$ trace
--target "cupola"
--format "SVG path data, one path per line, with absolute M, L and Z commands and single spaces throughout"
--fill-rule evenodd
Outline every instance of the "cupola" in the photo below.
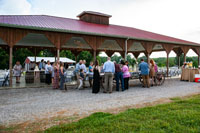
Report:
M 83 21 L 91 23 L 100 24 L 109 25 L 109 18 L 113 16 L 106 14 L 97 12 L 89 11 L 83 11 L 82 13 L 77 16 L 81 21 Z

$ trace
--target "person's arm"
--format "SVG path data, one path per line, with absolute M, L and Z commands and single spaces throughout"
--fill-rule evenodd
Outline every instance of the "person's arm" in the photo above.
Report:
M 87 73 L 87 69 L 85 64 L 84 67 L 84 72 Z
M 103 68 L 104 73 L 105 71 L 106 65 L 105 67 L 106 63 L 104 63 Z
M 48 71 L 47 64 L 45 67 L 45 71 L 47 72 Z
M 64 74 L 63 71 L 63 67 L 61 67 L 61 73 Z
M 113 73 L 115 73 L 115 66 L 113 62 Z
M 14 65 L 13 69 L 16 70 L 16 65 Z
M 93 72 L 93 68 L 91 66 L 89 70 L 89 71 Z
M 124 74 L 124 67 L 123 65 L 121 70 Z
M 139 64 L 139 69 L 141 72 L 141 64 Z

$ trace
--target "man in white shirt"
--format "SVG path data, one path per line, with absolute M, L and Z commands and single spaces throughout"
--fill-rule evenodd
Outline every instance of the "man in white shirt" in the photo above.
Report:
M 109 57 L 108 57 L 106 62 L 104 64 L 103 69 L 105 73 L 105 84 L 104 93 L 107 93 L 109 89 L 109 93 L 112 93 L 113 81 L 113 76 L 115 72 L 115 66 L 113 62 L 111 62 L 111 58 Z
M 46 83 L 49 85 L 51 83 L 51 79 L 52 67 L 49 60 L 48 62 L 47 60 L 47 64 L 45 66 L 45 71 L 46 79 Z

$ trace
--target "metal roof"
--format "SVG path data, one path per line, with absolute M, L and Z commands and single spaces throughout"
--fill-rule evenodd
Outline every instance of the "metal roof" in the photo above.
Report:
M 11 27 L 30 29 L 53 31 L 72 33 L 86 34 L 91 35 L 107 36 L 111 37 L 126 38 L 152 41 L 170 43 L 178 44 L 195 45 L 200 45 L 200 44 L 188 41 L 175 38 L 146 31 L 134 28 L 109 24 L 111 25 L 106 25 L 90 23 L 82 21 L 75 19 L 65 18 L 52 16 L 42 15 L 0 15 L 0 26 Z

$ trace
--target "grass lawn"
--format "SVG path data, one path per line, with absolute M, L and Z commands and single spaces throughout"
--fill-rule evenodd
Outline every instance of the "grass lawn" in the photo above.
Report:
M 200 94 L 186 99 L 182 99 L 176 98 L 172 99 L 174 102 L 168 104 L 164 104 L 155 106 L 136 109 L 128 109 L 127 111 L 117 114 L 101 113 L 103 112 L 93 114 L 88 117 L 82 119 L 77 122 L 75 122 L 68 124 L 64 124 L 56 126 L 50 128 L 45 131 L 46 133 L 53 132 L 78 132 L 78 133 L 82 132 L 86 133 L 93 132 L 91 133 L 97 132 L 102 133 L 109 132 L 122 132 L 120 133 L 129 132 L 178 132 L 183 133 L 196 132 L 200 132 Z

